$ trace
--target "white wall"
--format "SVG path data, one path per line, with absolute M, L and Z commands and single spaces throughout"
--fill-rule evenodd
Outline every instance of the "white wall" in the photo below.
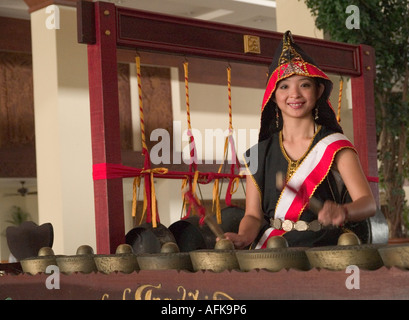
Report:
M 59 29 L 46 28 L 46 20 L 50 14 L 46 12 L 46 8 L 31 13 L 32 48 L 33 56 L 34 102 L 36 139 L 37 174 L 39 217 L 39 224 L 50 222 L 54 229 L 54 251 L 58 254 L 75 254 L 77 248 L 83 244 L 91 245 L 95 250 L 95 223 L 92 176 L 91 145 L 87 55 L 87 47 L 77 42 L 76 8 L 59 6 Z
M 322 30 L 318 30 L 315 26 L 315 22 L 306 5 L 304 1 L 296 0 L 276 0 L 276 13 L 277 17 L 276 21 L 277 25 L 277 32 L 284 32 L 290 30 L 295 35 L 299 35 L 316 38 L 323 39 L 323 34 Z

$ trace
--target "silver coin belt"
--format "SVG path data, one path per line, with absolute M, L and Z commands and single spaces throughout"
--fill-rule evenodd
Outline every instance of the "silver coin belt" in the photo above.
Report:
M 310 222 L 308 222 L 300 220 L 295 222 L 291 220 L 283 220 L 276 218 L 271 218 L 270 221 L 270 226 L 274 228 L 275 229 L 282 230 L 286 231 L 286 232 L 295 230 L 298 231 L 319 231 L 322 229 L 322 225 L 317 221 L 319 220 L 314 220 Z

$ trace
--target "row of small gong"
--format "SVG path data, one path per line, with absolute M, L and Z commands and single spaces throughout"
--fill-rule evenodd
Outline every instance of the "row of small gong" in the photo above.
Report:
M 125 244 L 118 246 L 116 254 L 108 255 L 94 254 L 92 248 L 85 245 L 78 248 L 76 256 L 59 256 L 54 254 L 51 248 L 41 248 L 37 257 L 30 258 L 20 261 L 24 273 L 34 274 L 45 272 L 48 265 L 57 265 L 62 273 L 69 274 L 76 272 L 89 273 L 98 271 L 107 274 L 114 272 L 130 273 L 140 270 L 167 270 L 171 269 L 191 271 L 208 270 L 215 272 L 221 272 L 225 270 L 236 270 L 247 271 L 255 269 L 265 269 L 271 271 L 278 271 L 282 269 L 289 269 L 308 270 L 312 268 L 320 268 L 332 270 L 342 270 L 351 264 L 367 270 L 374 270 L 383 266 L 409 269 L 409 245 L 388 245 L 360 244 L 357 236 L 352 233 L 345 233 L 340 236 L 337 246 L 309 248 L 289 247 L 284 237 L 273 237 L 269 239 L 266 249 L 252 250 L 234 250 L 231 242 L 226 239 L 219 240 L 216 244 L 214 250 L 198 250 L 187 252 L 180 252 L 176 243 L 168 242 L 163 244 L 160 253 L 134 254 L 131 245 Z

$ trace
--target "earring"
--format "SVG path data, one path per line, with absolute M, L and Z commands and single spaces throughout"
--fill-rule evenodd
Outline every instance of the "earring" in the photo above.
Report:
M 315 109 L 315 114 L 314 119 L 317 120 L 319 119 L 318 112 L 318 105 Z
M 277 106 L 275 107 L 276 115 L 276 128 L 279 128 L 279 115 Z

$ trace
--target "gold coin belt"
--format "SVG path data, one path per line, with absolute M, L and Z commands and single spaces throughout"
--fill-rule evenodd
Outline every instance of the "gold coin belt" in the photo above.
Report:
M 295 222 L 291 220 L 283 220 L 276 218 L 271 218 L 270 221 L 270 226 L 274 228 L 275 229 L 282 230 L 286 231 L 286 232 L 295 230 L 298 231 L 320 231 L 322 228 L 322 226 L 317 219 L 310 222 L 308 222 L 300 220 Z

